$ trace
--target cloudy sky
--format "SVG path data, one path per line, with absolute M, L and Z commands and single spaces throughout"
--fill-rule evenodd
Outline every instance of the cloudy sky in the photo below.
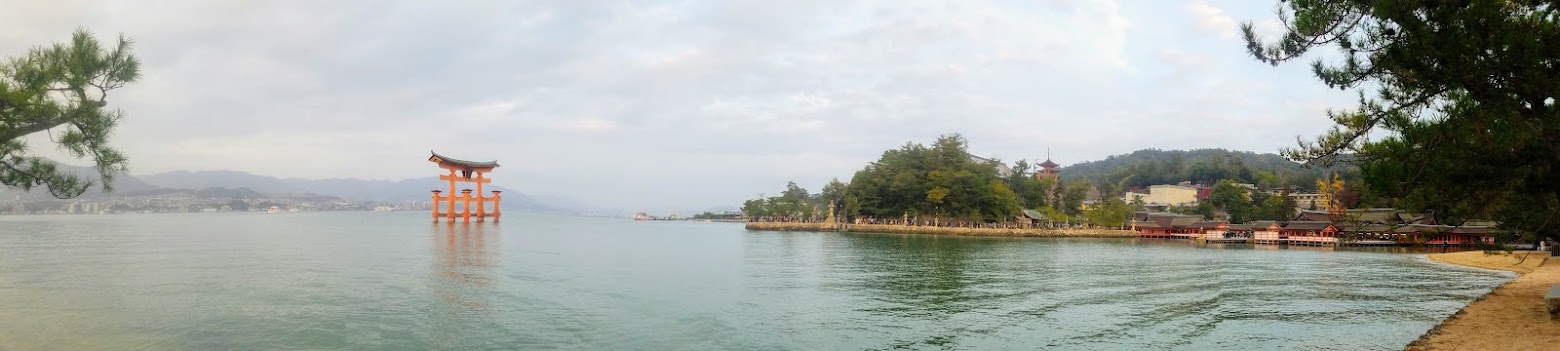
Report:
M 789 179 L 815 191 L 833 176 L 848 179 L 854 170 L 906 141 L 929 142 L 942 133 L 963 133 L 975 153 L 1007 160 L 1051 158 L 1064 165 L 1147 148 L 1175 149 L 1215 147 L 1270 152 L 1327 129 L 1326 108 L 1351 106 L 1353 93 L 1328 90 L 1310 76 L 1305 61 L 1273 68 L 1246 56 L 1237 23 L 1251 19 L 1264 32 L 1277 32 L 1273 1 L 1217 0 L 843 1 L 265 1 L 0 1 L 0 55 L 15 56 L 36 45 L 64 40 L 80 25 L 108 38 L 121 33 L 134 39 L 145 77 L 112 95 L 110 104 L 129 113 L 112 141 L 130 155 L 133 175 L 180 170 L 238 170 L 279 177 L 394 179 L 428 176 L 436 171 L 425 159 L 430 148 L 454 157 L 501 161 L 496 182 L 523 192 L 648 211 L 736 204 L 759 193 L 777 193 Z M 34 135 L 33 147 L 47 154 L 47 137 Z

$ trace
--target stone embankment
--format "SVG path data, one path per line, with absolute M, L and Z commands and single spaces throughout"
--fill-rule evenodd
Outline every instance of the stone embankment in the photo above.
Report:
M 1134 238 L 1138 236 L 1136 231 L 1108 229 L 1062 229 L 1040 228 L 979 228 L 867 224 L 802 223 L 796 222 L 748 222 L 745 228 L 749 230 L 789 231 L 840 231 L 872 233 L 921 234 L 961 236 L 1035 237 L 1091 237 L 1114 238 Z

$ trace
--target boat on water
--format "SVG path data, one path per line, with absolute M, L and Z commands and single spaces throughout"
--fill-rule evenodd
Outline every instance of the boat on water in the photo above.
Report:
M 271 206 L 267 211 L 267 213 L 271 213 L 274 214 L 280 212 L 280 208 L 277 206 Z
M 634 220 L 639 221 L 650 220 L 654 220 L 655 218 L 643 212 L 637 212 L 633 217 Z

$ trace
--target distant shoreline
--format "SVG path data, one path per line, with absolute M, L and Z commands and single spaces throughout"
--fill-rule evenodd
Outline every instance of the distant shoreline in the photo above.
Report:
M 1097 229 L 1047 229 L 1033 228 L 1029 229 L 1011 228 L 975 228 L 873 224 L 844 224 L 822 223 L 780 222 L 748 222 L 745 226 L 746 230 L 828 232 L 839 231 L 869 233 L 916 234 L 959 236 L 1024 237 L 1087 237 L 1110 238 L 1137 238 L 1139 233 L 1129 230 Z

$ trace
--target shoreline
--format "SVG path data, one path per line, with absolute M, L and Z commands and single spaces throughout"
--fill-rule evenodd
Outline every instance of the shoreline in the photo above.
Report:
M 1523 253 L 1486 255 L 1481 251 L 1470 251 L 1426 255 L 1433 261 L 1449 265 L 1514 272 L 1519 276 L 1477 298 L 1430 329 L 1419 338 L 1405 346 L 1405 350 L 1422 351 L 1435 350 L 1490 349 L 1544 349 L 1560 343 L 1560 321 L 1553 320 L 1545 310 L 1543 296 L 1550 287 L 1560 283 L 1560 261 L 1549 260 L 1549 255 L 1542 253 Z
M 746 230 L 829 232 L 841 231 L 863 233 L 914 234 L 958 236 L 1021 237 L 1084 237 L 1107 238 L 1137 238 L 1139 233 L 1129 230 L 1099 229 L 1063 229 L 979 228 L 919 226 L 876 224 L 849 224 L 782 222 L 747 222 L 745 226 Z

